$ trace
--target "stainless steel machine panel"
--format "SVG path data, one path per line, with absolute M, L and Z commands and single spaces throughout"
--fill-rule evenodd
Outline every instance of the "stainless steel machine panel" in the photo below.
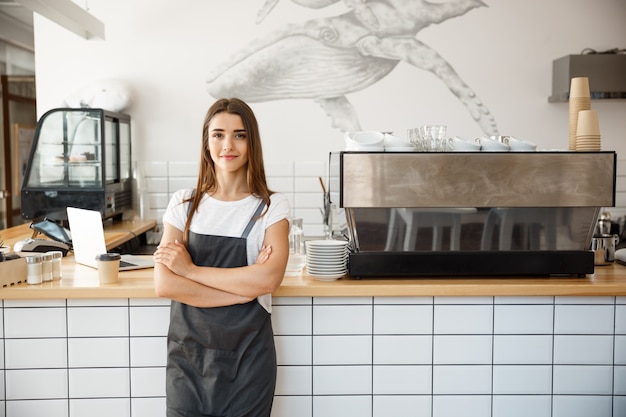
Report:
M 384 207 L 418 207 L 425 208 L 462 207 L 603 207 L 614 206 L 615 189 L 615 152 L 560 152 L 496 153 L 486 152 L 458 153 L 385 153 L 343 152 L 341 156 L 341 207 L 349 208 Z

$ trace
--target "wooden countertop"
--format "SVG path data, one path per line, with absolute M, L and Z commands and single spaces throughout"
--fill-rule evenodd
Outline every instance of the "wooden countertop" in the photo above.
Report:
M 155 228 L 156 224 L 156 220 L 134 220 L 114 221 L 108 220 L 103 223 L 107 250 L 117 247 L 139 235 Z M 30 223 L 26 223 L 16 226 L 0 231 L 0 240 L 3 240 L 5 245 L 12 246 L 18 241 L 28 238 L 46 238 L 46 236 L 42 235 L 30 228 Z
M 280 288 L 275 292 L 274 296 L 290 297 L 343 296 L 513 296 L 601 296 L 626 295 L 626 266 L 615 263 L 605 266 L 596 266 L 594 274 L 583 277 L 475 277 L 399 278 L 365 279 L 357 280 L 346 277 L 330 282 L 319 281 L 306 274 L 296 277 L 285 277 Z M 30 286 L 24 282 L 0 287 L 0 299 L 61 299 L 84 298 L 152 298 L 156 296 L 153 285 L 153 268 L 121 272 L 119 282 L 115 284 L 99 284 L 97 270 L 76 264 L 72 255 L 63 258 L 62 267 L 63 279 Z M 118 246 L 135 236 L 155 228 L 156 221 L 139 221 L 105 222 L 105 235 L 108 250 Z M 17 241 L 33 235 L 28 223 L 1 231 L 1 236 L 7 244 L 13 245 Z
M 615 263 L 607 266 L 596 266 L 595 273 L 583 278 L 575 277 L 522 277 L 464 278 L 452 277 L 448 278 L 380 279 L 368 279 L 356 280 L 346 277 L 335 281 L 327 282 L 319 281 L 308 275 L 296 277 L 285 277 L 281 286 L 273 296 L 293 297 L 336 296 L 525 296 L 601 296 L 626 295 L 626 267 Z M 36 285 L 22 283 L 0 288 L 0 299 L 135 298 L 151 298 L 156 297 L 153 286 L 153 269 L 147 269 L 121 272 L 119 282 L 115 284 L 99 284 L 96 270 L 74 263 L 72 256 L 63 258 L 63 279 Z

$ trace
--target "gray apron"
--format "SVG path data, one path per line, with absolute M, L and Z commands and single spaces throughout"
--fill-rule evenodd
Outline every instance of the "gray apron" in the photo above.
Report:
M 199 308 L 172 301 L 167 347 L 166 392 L 168 417 L 258 417 L 269 417 L 273 400 L 276 378 L 276 356 L 270 315 L 256 299 L 244 304 L 210 308 Z M 192 261 L 197 265 L 229 268 L 247 265 L 246 239 L 255 222 L 265 205 L 262 201 L 240 238 L 198 234 L 190 232 L 188 246 Z

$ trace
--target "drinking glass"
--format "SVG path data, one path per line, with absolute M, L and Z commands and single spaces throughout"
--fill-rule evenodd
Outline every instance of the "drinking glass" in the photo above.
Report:
M 298 217 L 292 217 L 291 222 L 291 226 L 289 236 L 290 253 L 289 254 L 288 261 L 285 273 L 286 276 L 297 276 L 302 274 L 302 271 L 306 263 L 306 259 L 303 228 L 303 219 Z
M 446 132 L 446 125 L 423 125 L 418 128 L 420 142 L 424 151 L 437 152 L 442 152 L 447 150 L 445 138 Z
M 417 128 L 410 128 L 408 129 L 407 130 L 407 138 L 408 140 L 413 146 L 417 151 L 422 151 L 424 150 L 420 139 L 419 129 Z

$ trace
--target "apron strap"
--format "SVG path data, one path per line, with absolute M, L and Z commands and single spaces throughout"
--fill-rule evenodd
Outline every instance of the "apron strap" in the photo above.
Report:
M 265 202 L 262 200 L 259 204 L 256 210 L 247 225 L 241 237 L 243 238 L 247 238 L 255 223 L 257 219 L 257 218 L 261 213 L 265 206 Z
M 247 238 L 255 223 L 257 219 L 256 219 L 261 213 L 265 206 L 265 201 L 261 200 L 256 210 L 250 219 L 247 225 L 242 234 L 241 238 Z M 187 216 L 189 216 L 191 208 L 191 201 L 190 201 L 187 208 Z M 196 191 L 195 188 L 192 192 L 191 197 L 193 197 Z

